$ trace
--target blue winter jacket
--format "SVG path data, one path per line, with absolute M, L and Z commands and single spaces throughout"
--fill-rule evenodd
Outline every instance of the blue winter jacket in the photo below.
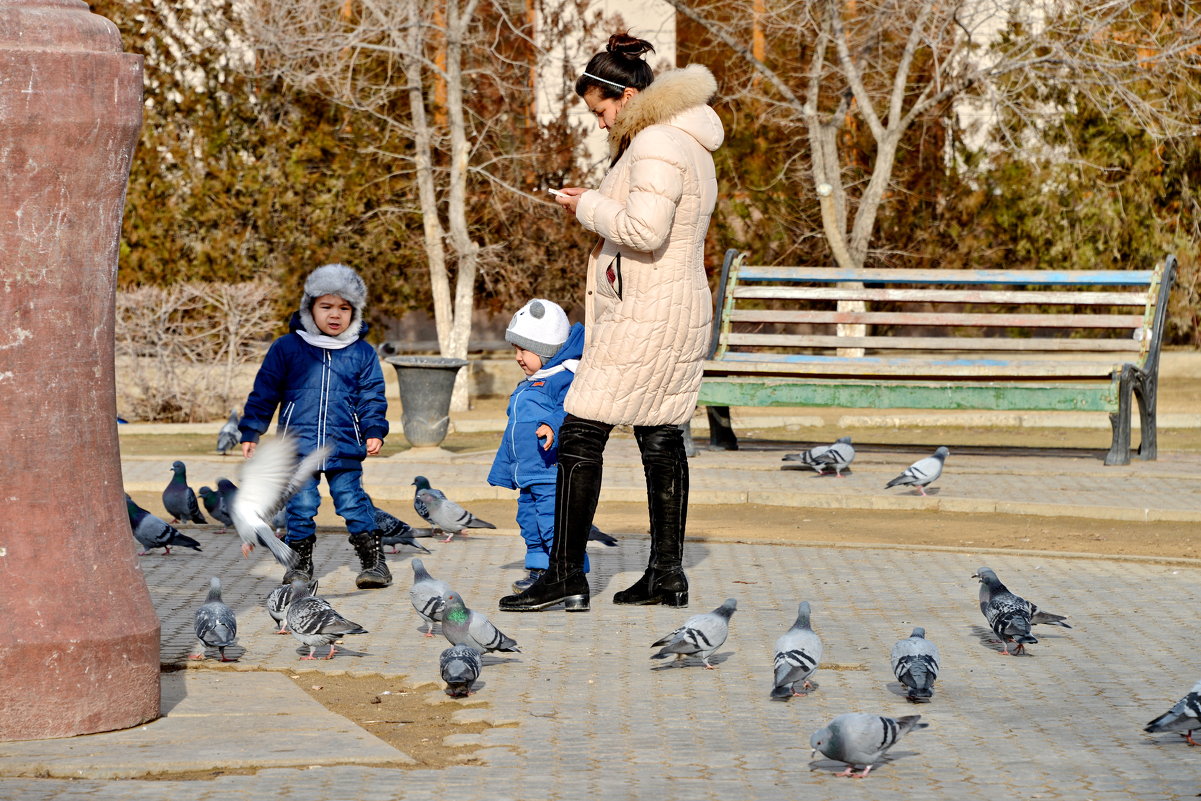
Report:
M 558 432 L 565 417 L 564 400 L 574 376 L 574 363 L 569 370 L 563 362 L 581 359 L 584 340 L 584 327 L 577 323 L 572 326 L 562 347 L 539 371 L 523 380 L 511 394 L 507 409 L 508 423 L 487 480 L 491 485 L 517 489 L 537 484 L 552 484 L 556 482 Z M 534 432 L 544 422 L 555 432 L 555 446 L 545 451 Z
M 323 470 L 361 469 L 368 438 L 384 438 L 390 429 L 386 416 L 385 384 L 378 357 L 374 349 L 361 338 L 343 349 L 326 349 L 307 343 L 296 331 L 301 329 L 299 315 L 294 313 L 290 324 L 291 332 L 273 342 L 257 374 L 240 423 L 241 441 L 255 442 L 267 431 L 278 406 L 280 411 L 278 429 L 297 438 L 301 455 L 306 454 L 327 443 L 332 449 Z M 364 323 L 359 336 L 366 334 L 367 327 Z

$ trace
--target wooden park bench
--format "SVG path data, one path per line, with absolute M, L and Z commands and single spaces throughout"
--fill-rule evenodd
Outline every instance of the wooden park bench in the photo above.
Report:
M 710 358 L 705 362 L 699 403 L 708 407 L 713 445 L 735 449 L 738 443 L 729 424 L 729 406 L 801 406 L 867 408 L 1108 411 L 1114 437 L 1105 464 L 1129 464 L 1132 396 L 1138 399 L 1141 429 L 1138 457 L 1152 461 L 1157 455 L 1155 411 L 1159 354 L 1176 259 L 1169 255 L 1151 271 L 1078 271 L 861 269 L 746 265 L 745 255 L 732 249 L 726 253 L 719 290 Z M 865 336 L 838 336 L 837 324 L 866 324 Z M 867 311 L 838 311 L 839 301 L 865 301 Z M 863 356 L 847 355 L 846 349 L 863 349 Z

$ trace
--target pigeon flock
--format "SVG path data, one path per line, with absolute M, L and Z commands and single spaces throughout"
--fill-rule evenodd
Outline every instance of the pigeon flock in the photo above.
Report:
M 784 456 L 781 461 L 790 462 L 797 462 L 816 471 L 820 475 L 824 475 L 827 468 L 832 469 L 836 477 L 842 478 L 842 472 L 849 468 L 855 457 L 855 452 L 850 435 L 838 439 L 830 445 L 818 445 L 805 451 Z M 926 496 L 925 487 L 940 478 L 949 450 L 946 446 L 939 446 L 933 455 L 919 460 L 908 467 L 899 475 L 887 482 L 885 488 L 900 486 L 914 487 L 922 496 Z
M 239 487 L 224 478 L 199 493 L 208 514 L 223 525 L 237 530 L 245 557 L 261 544 L 281 565 L 291 565 L 295 554 L 276 536 L 280 511 L 298 488 L 316 472 L 325 454 L 322 450 L 301 459 L 292 440 L 284 435 L 261 442 L 252 458 L 244 464 Z M 439 674 L 450 698 L 464 698 L 473 693 L 489 654 L 521 654 L 522 648 L 482 613 L 469 607 L 461 594 L 430 574 L 421 558 L 412 558 L 411 604 L 423 623 L 425 638 L 440 632 L 450 645 L 439 656 Z M 899 717 L 856 712 L 839 715 L 810 735 L 811 752 L 847 766 L 839 776 L 866 777 L 903 735 L 928 727 L 919 714 Z M 316 580 L 274 586 L 263 603 L 279 634 L 290 634 L 308 650 L 300 659 L 334 658 L 342 638 L 370 633 L 342 615 L 318 591 Z M 981 566 L 972 577 L 979 580 L 979 608 L 1004 656 L 1020 656 L 1038 642 L 1031 627 L 1041 625 L 1072 629 L 1065 616 L 1048 612 L 1006 588 L 992 568 Z M 446 542 L 469 528 L 495 528 L 432 487 L 426 476 L 415 476 L 414 510 L 430 527 L 418 530 L 376 506 L 376 521 L 387 545 L 430 554 L 416 539 L 442 532 Z M 822 639 L 813 629 L 811 603 L 801 601 L 794 622 L 775 642 L 769 699 L 786 702 L 818 690 L 814 676 L 822 665 Z M 712 611 L 688 617 L 679 627 L 651 643 L 653 660 L 675 659 L 671 666 L 686 666 L 690 659 L 710 670 L 718 668 L 711 660 L 727 640 L 738 600 L 730 598 Z M 932 703 L 940 670 L 940 652 L 920 625 L 890 648 L 890 666 L 908 702 Z M 214 648 L 222 662 L 231 661 L 225 650 L 237 644 L 237 622 L 233 610 L 222 601 L 222 580 L 213 576 L 193 619 L 197 647 L 189 658 L 202 659 Z M 161 547 L 169 555 L 171 546 L 201 551 L 199 543 L 125 497 L 133 535 L 146 553 Z M 1191 747 L 1201 724 L 1201 685 L 1200 681 L 1168 711 L 1146 724 L 1147 733 L 1178 732 Z M 185 464 L 173 462 L 171 480 L 163 494 L 163 506 L 173 521 L 204 522 L 196 496 L 187 484 Z M 839 478 L 856 457 L 850 436 L 785 458 L 824 473 L 828 467 Z M 941 446 L 933 454 L 914 463 L 886 485 L 915 487 L 920 493 L 940 476 L 948 451 Z M 613 546 L 617 542 L 595 528 L 591 539 Z

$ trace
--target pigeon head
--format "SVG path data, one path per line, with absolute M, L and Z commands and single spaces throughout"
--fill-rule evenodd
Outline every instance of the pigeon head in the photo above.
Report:
M 811 748 L 811 757 L 815 757 L 818 751 L 825 755 L 835 736 L 830 727 L 824 727 L 811 734 L 810 742 Z
M 933 457 L 938 459 L 943 462 L 949 454 L 949 449 L 945 446 L 939 446 L 933 455 Z
M 216 601 L 222 601 L 222 591 L 220 579 L 215 576 L 210 579 L 209 588 L 206 599 L 206 603 Z
M 925 631 L 923 627 L 915 627 L 912 632 L 910 636 L 911 638 L 915 637 L 925 639 Z
M 810 625 L 811 610 L 809 602 L 804 601 L 799 604 L 795 627 L 800 628 L 808 628 Z
M 183 473 L 186 469 L 185 465 L 182 461 L 178 461 L 178 460 L 173 462 L 170 469 L 177 474 Z
M 1002 590 L 1006 589 L 993 570 L 987 567 L 980 567 L 972 577 L 978 578 L 981 584 L 983 584 L 991 590 Z
M 836 443 L 851 444 L 852 440 L 851 436 L 847 436 L 836 439 Z
M 426 571 L 422 560 L 418 558 L 413 558 L 411 561 L 411 565 L 416 579 L 420 579 L 429 576 L 428 572 Z
M 236 488 L 231 481 L 225 478 L 219 478 L 217 481 L 217 490 L 223 493 L 228 492 L 232 490 L 236 490 Z
M 199 488 L 197 492 L 201 497 L 206 499 L 211 496 L 215 494 L 214 490 L 206 485 Z
M 443 620 L 455 624 L 465 624 L 469 618 L 469 614 L 464 602 L 460 595 L 455 592 L 451 592 L 445 595 L 445 606 L 443 614 Z
M 297 579 L 292 582 L 292 601 L 294 602 L 309 596 L 313 594 L 315 587 L 315 582 L 311 584 L 306 581 Z
M 416 486 L 418 490 L 428 490 L 432 488 L 427 478 L 423 476 L 416 476 L 411 484 Z
M 730 598 L 725 601 L 722 605 L 713 611 L 713 613 L 723 617 L 728 620 L 736 610 L 736 599 Z

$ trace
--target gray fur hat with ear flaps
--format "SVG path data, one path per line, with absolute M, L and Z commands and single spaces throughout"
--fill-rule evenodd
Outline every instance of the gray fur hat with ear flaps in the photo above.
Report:
M 367 298 L 367 288 L 364 282 L 354 269 L 344 264 L 335 263 L 321 266 L 314 270 L 306 279 L 299 309 L 299 315 L 305 331 L 315 336 L 323 335 L 316 325 L 312 315 L 312 308 L 316 299 L 324 295 L 334 295 L 347 301 L 354 310 L 353 320 L 346 329 L 334 338 L 338 340 L 349 340 L 358 336 L 362 327 L 362 320 Z

